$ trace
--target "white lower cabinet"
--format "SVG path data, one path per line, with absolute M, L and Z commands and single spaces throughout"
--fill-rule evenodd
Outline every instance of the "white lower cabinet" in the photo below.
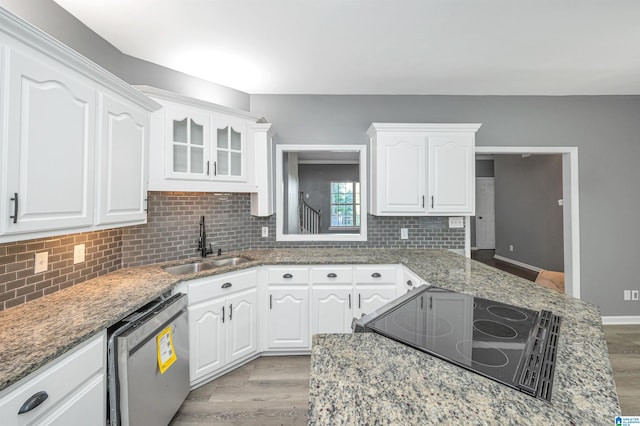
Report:
M 362 286 L 356 285 L 354 292 L 354 317 L 358 318 L 368 314 L 374 311 L 397 297 L 397 285 L 372 285 Z
M 176 288 L 176 292 L 188 293 L 189 304 L 188 311 L 189 333 L 189 358 L 190 382 L 193 387 L 233 364 L 256 354 L 258 349 L 257 326 L 257 270 L 250 270 L 231 273 L 185 282 Z
M 267 317 L 268 328 L 266 349 L 310 349 L 309 319 L 309 290 L 308 285 L 285 286 L 281 285 L 268 285 L 269 305 Z
M 102 332 L 39 369 L 17 383 L 0 392 L 0 421 L 3 426 L 49 425 L 72 426 L 104 426 L 106 417 L 106 333 Z M 23 414 L 17 414 L 27 401 L 36 399 L 38 395 L 47 396 L 41 403 Z
M 340 285 L 321 287 L 314 286 L 312 290 L 311 304 L 312 308 L 311 329 L 311 334 L 328 333 L 346 333 L 350 332 L 350 328 L 353 317 L 352 308 L 352 299 L 353 287 L 350 283 L 349 285 Z

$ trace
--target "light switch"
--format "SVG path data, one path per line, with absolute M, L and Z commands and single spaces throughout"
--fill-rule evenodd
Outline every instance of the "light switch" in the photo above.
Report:
M 85 244 L 79 244 L 74 246 L 74 264 L 80 263 L 85 261 Z
M 36 274 L 38 273 L 45 272 L 48 268 L 48 253 L 46 250 L 45 252 L 37 253 L 35 255 L 34 273 Z
M 401 239 L 403 240 L 407 240 L 408 238 L 408 228 L 401 228 Z
M 449 217 L 449 228 L 463 228 L 464 226 L 464 218 L 462 217 Z
M 267 227 L 262 227 L 262 237 L 268 237 L 269 232 L 269 228 Z

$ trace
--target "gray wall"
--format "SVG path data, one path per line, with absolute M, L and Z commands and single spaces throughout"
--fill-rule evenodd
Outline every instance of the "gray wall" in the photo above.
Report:
M 77 19 L 51 0 L 0 0 L 1 6 L 49 34 L 130 84 L 147 85 L 152 86 L 223 105 L 245 110 L 249 109 L 249 94 L 213 83 L 124 54 Z
M 520 155 L 495 155 L 495 197 L 496 255 L 501 256 L 544 269 L 558 271 L 564 271 L 563 240 L 563 212 L 557 201 L 562 198 L 562 155 L 534 155 L 524 158 Z M 514 246 L 514 252 L 509 250 L 510 245 Z
M 360 144 L 369 143 L 365 132 L 372 122 L 473 122 L 484 123 L 477 134 L 476 143 L 480 146 L 574 146 L 579 148 L 581 267 L 581 298 L 600 305 L 603 315 L 640 315 L 640 302 L 623 302 L 623 289 L 640 289 L 640 282 L 635 266 L 639 255 L 640 227 L 636 217 L 640 207 L 638 184 L 640 180 L 640 96 L 572 96 L 560 97 L 486 96 L 367 96 L 251 95 L 251 110 L 265 115 L 274 125 L 278 133 L 276 143 L 339 143 Z
M 346 165 L 341 165 L 299 164 L 300 191 L 311 196 L 304 200 L 312 207 L 317 210 L 322 210 L 322 232 L 328 232 L 331 218 L 330 209 L 330 181 L 346 181 L 359 182 L 359 166 L 354 164 Z

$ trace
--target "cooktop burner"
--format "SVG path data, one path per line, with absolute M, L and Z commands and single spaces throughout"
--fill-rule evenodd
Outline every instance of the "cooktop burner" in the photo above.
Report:
M 430 286 L 422 286 L 371 314 L 354 321 L 354 330 L 375 332 L 428 353 L 502 383 L 546 400 L 550 398 L 557 340 L 560 318 L 547 311 L 540 312 Z M 545 389 L 538 390 L 540 382 Z

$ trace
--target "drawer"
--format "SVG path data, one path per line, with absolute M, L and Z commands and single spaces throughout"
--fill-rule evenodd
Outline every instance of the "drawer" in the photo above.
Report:
M 104 358 L 106 354 L 105 337 L 103 332 L 97 337 L 76 347 L 66 354 L 44 366 L 20 381 L 13 386 L 7 389 L 8 393 L 0 399 L 0 417 L 3 425 L 27 425 L 35 421 L 66 398 L 70 397 L 83 383 L 94 377 L 106 375 Z M 18 415 L 18 411 L 27 400 L 38 392 L 45 392 L 49 396 L 40 405 L 28 412 Z
M 211 277 L 195 280 L 188 284 L 188 288 L 187 292 L 189 305 L 214 298 L 229 295 L 241 290 L 252 288 L 257 286 L 257 270 L 254 268 L 250 270 L 239 272 L 229 273 Z
M 352 284 L 353 280 L 353 268 L 350 266 L 318 266 L 311 268 L 311 280 L 312 284 Z
M 398 266 L 394 265 L 368 265 L 366 266 L 356 266 L 354 271 L 356 284 L 375 284 L 379 283 L 390 284 L 395 284 L 397 281 Z
M 309 281 L 309 267 L 293 266 L 279 266 L 273 267 L 269 266 L 267 270 L 267 284 L 307 284 Z

